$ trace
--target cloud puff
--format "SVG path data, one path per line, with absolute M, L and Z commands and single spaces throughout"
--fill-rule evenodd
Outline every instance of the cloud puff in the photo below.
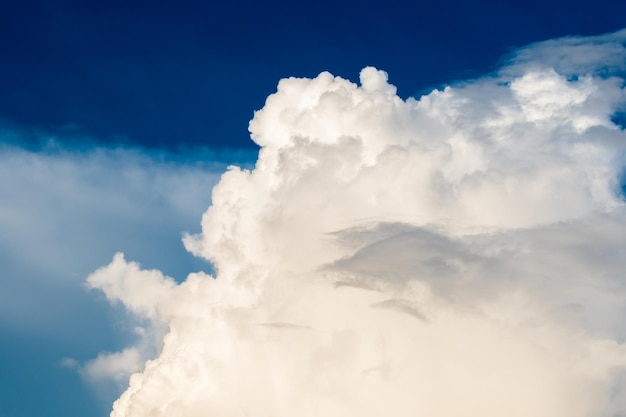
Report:
M 114 405 L 111 417 L 236 415 L 251 416 L 382 416 L 616 416 L 626 404 L 623 380 L 626 352 L 620 319 L 626 307 L 623 280 L 626 216 L 620 185 L 626 147 L 626 132 L 611 121 L 626 101 L 623 73 L 625 32 L 591 38 L 569 38 L 533 45 L 519 52 L 496 74 L 446 87 L 419 98 L 400 99 L 385 73 L 369 66 L 361 72 L 359 85 L 324 72 L 314 79 L 285 78 L 250 123 L 251 138 L 262 147 L 254 170 L 231 167 L 213 190 L 212 204 L 202 218 L 202 233 L 184 237 L 186 249 L 216 265 L 216 276 L 194 273 L 179 285 L 157 271 L 146 271 L 116 255 L 113 262 L 88 277 L 88 283 L 151 324 L 152 334 L 165 333 L 158 355 L 130 378 L 128 389 Z M 594 52 L 581 59 L 581 50 Z

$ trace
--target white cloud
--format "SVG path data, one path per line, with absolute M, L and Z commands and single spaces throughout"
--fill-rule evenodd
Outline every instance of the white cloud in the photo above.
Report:
M 119 352 L 109 353 L 100 353 L 97 358 L 89 362 L 81 369 L 81 373 L 87 378 L 96 380 L 104 378 L 108 378 L 121 383 L 129 377 L 129 370 L 139 370 L 143 364 L 140 353 L 136 348 L 132 347 Z
M 196 272 L 178 285 L 158 271 L 144 271 L 118 254 L 112 263 L 89 276 L 88 282 L 148 322 L 147 335 L 165 332 L 158 356 L 130 378 L 128 388 L 114 405 L 112 417 L 236 415 L 259 416 L 481 416 L 587 417 L 619 415 L 626 402 L 623 379 L 626 362 L 625 329 L 620 320 L 626 307 L 626 292 L 622 275 L 626 260 L 626 209 L 619 182 L 626 145 L 626 133 L 610 120 L 626 99 L 618 70 L 603 71 L 603 57 L 616 52 L 624 56 L 625 31 L 601 37 L 555 40 L 525 48 L 498 74 L 436 91 L 418 99 L 401 100 L 383 72 L 368 67 L 361 72 L 361 86 L 323 72 L 316 79 L 285 79 L 250 123 L 251 136 L 262 148 L 253 171 L 231 167 L 213 191 L 212 205 L 202 218 L 202 233 L 183 238 L 188 250 L 215 263 L 216 277 Z M 554 60 L 536 61 L 549 53 Z M 578 55 L 593 50 L 592 59 Z M 624 61 L 608 62 L 623 69 Z

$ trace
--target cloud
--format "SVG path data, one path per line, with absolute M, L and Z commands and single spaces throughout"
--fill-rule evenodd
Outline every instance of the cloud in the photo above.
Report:
M 122 307 L 109 309 L 103 294 L 86 289 L 84 276 L 110 260 L 114 253 L 121 250 L 133 259 L 160 269 L 180 280 L 190 271 L 210 267 L 206 262 L 196 259 L 185 251 L 180 239 L 181 232 L 199 230 L 198 219 L 210 201 L 210 190 L 218 180 L 228 161 L 241 156 L 198 151 L 188 155 L 151 152 L 141 149 L 99 147 L 91 143 L 78 149 L 62 138 L 9 126 L 0 127 L 0 295 L 0 338 L 3 342 L 0 363 L 4 376 L 5 410 L 21 405 L 25 385 L 19 382 L 18 375 L 37 375 L 37 389 L 33 402 L 74 413 L 78 408 L 106 413 L 114 399 L 125 389 L 130 371 L 141 369 L 145 357 L 152 357 L 158 353 L 156 341 L 146 336 L 145 323 L 125 316 Z M 125 372 L 86 372 L 94 367 L 89 361 L 101 351 L 114 352 L 135 341 L 139 360 L 136 369 L 129 360 L 118 366 Z M 80 399 L 70 403 L 62 399 L 72 397 Z M 114 374 L 118 380 L 109 380 Z
M 76 332 L 83 334 L 96 345 L 103 342 L 97 332 L 111 333 L 97 327 L 111 327 L 102 322 L 102 305 L 94 305 L 96 294 L 85 297 L 84 278 L 88 273 L 109 260 L 116 251 L 123 250 L 130 256 L 162 268 L 180 279 L 192 268 L 207 267 L 206 262 L 196 263 L 179 242 L 183 230 L 196 230 L 198 217 L 210 202 L 210 190 L 218 180 L 225 164 L 220 162 L 179 162 L 182 158 L 165 154 L 148 154 L 140 150 L 119 148 L 115 149 L 92 147 L 76 151 L 52 142 L 42 148 L 29 150 L 17 145 L 24 134 L 17 129 L 0 131 L 0 194 L 3 200 L 0 209 L 0 262 L 2 266 L 0 300 L 0 323 L 4 329 L 17 329 L 28 334 L 37 334 L 68 347 L 66 354 L 85 356 L 71 349 L 81 350 L 90 343 L 73 343 Z M 145 241 L 155 242 L 146 246 Z
M 624 280 L 626 211 L 620 181 L 624 168 L 626 134 L 611 118 L 625 104 L 623 60 L 601 58 L 624 53 L 624 31 L 595 38 L 568 38 L 536 44 L 519 51 L 498 73 L 443 88 L 419 98 L 400 99 L 385 72 L 369 67 L 362 70 L 359 85 L 324 72 L 314 79 L 284 78 L 250 123 L 251 138 L 262 147 L 254 170 L 231 167 L 212 191 L 212 204 L 202 218 L 202 233 L 184 236 L 186 249 L 216 265 L 215 276 L 195 272 L 179 284 L 155 270 L 146 270 L 116 254 L 112 263 L 91 274 L 86 281 L 146 323 L 159 353 L 130 378 L 127 390 L 113 405 L 112 417 L 236 415 L 313 416 L 491 416 L 580 417 L 620 415 L 626 404 L 624 328 L 620 320 L 626 307 Z
M 125 381 L 128 377 L 128 370 L 133 369 L 137 370 L 141 368 L 140 354 L 136 348 L 127 348 L 120 352 L 108 353 L 100 353 L 97 358 L 91 361 L 83 367 L 81 371 L 86 378 L 95 379 L 109 378 L 118 382 Z

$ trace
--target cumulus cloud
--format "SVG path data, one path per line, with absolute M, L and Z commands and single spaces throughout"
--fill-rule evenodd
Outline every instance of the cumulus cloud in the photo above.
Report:
M 314 79 L 284 78 L 249 125 L 252 139 L 262 147 L 254 170 L 230 167 L 213 190 L 212 204 L 202 218 L 202 233 L 184 236 L 187 250 L 214 263 L 216 274 L 192 273 L 180 284 L 154 270 L 144 270 L 120 256 L 88 277 L 88 283 L 147 323 L 159 353 L 130 378 L 127 390 L 114 404 L 111 417 L 238 415 L 247 416 L 502 416 L 567 417 L 618 416 L 625 408 L 624 367 L 626 363 L 625 329 L 620 319 L 626 308 L 626 291 L 622 274 L 626 261 L 626 210 L 620 182 L 624 169 L 625 131 L 611 121 L 625 103 L 624 80 L 626 31 L 592 38 L 568 38 L 536 44 L 518 51 L 497 73 L 456 84 L 418 98 L 400 99 L 385 72 L 369 67 L 362 70 L 359 85 L 324 72 Z

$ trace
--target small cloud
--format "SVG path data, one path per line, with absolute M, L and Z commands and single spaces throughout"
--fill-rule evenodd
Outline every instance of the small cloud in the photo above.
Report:
M 86 363 L 80 370 L 81 375 L 90 380 L 104 380 L 108 379 L 120 382 L 125 380 L 133 373 L 141 370 L 143 363 L 140 352 L 137 348 L 131 347 L 119 352 L 105 352 L 101 353 L 94 359 Z
M 57 363 L 58 366 L 72 370 L 77 370 L 81 367 L 79 363 L 76 359 L 67 357 L 69 358 L 64 358 Z

